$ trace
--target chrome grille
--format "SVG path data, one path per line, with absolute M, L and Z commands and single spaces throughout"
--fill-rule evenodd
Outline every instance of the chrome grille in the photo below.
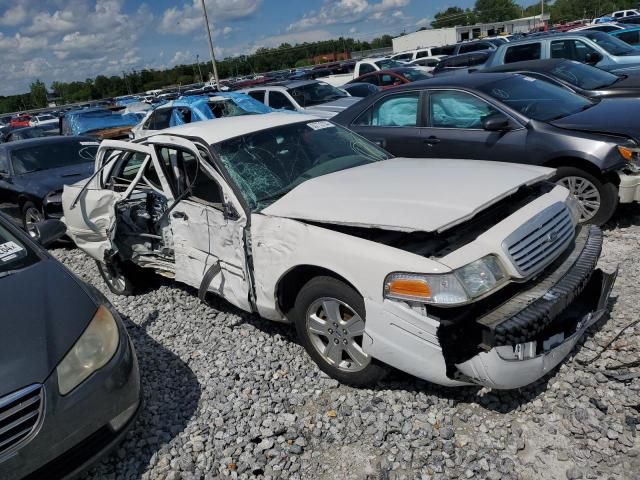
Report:
M 31 439 L 39 427 L 44 408 L 44 391 L 41 385 L 35 384 L 1 398 L 0 399 L 0 462 Z
M 516 268 L 522 275 L 526 276 L 536 273 L 554 260 L 568 246 L 575 234 L 575 228 L 569 211 L 564 203 L 556 203 L 531 219 L 524 225 L 516 230 L 504 241 L 503 245 Z

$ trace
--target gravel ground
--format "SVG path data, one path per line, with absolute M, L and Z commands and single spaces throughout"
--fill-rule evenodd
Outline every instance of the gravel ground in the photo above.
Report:
M 640 377 L 640 325 L 630 327 L 609 345 L 623 328 L 640 317 L 639 287 L 640 279 L 640 208 L 624 208 L 607 229 L 601 266 L 611 270 L 619 263 L 620 272 L 613 294 L 611 316 L 594 326 L 582 343 L 557 370 L 534 385 L 510 393 L 477 388 L 444 389 L 397 372 L 372 391 L 343 386 L 321 374 L 298 344 L 292 329 L 244 313 L 212 297 L 207 306 L 199 302 L 196 291 L 161 279 L 147 293 L 127 298 L 109 294 L 94 265 L 81 251 L 59 248 L 52 252 L 83 279 L 105 291 L 123 316 L 137 350 L 144 388 L 145 408 L 136 425 L 117 451 L 87 473 L 87 478 L 199 479 L 252 477 L 333 479 L 468 478 L 510 479 L 640 478 Z

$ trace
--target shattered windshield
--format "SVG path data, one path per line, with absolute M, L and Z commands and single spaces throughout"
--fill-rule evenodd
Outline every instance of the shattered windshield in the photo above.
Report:
M 11 160 L 15 174 L 18 175 L 85 163 L 93 163 L 98 149 L 98 143 L 88 141 L 70 142 L 45 143 L 34 146 L 13 150 L 11 153 Z
M 32 249 L 13 235 L 0 223 L 0 278 L 14 271 L 30 266 L 38 261 L 38 257 Z
M 391 158 L 388 153 L 344 128 L 323 120 L 318 120 L 285 125 L 234 138 L 211 146 L 222 161 L 232 178 L 237 184 L 247 202 L 254 211 L 265 208 L 301 183 L 313 178 L 354 167 Z
M 326 103 L 348 96 L 346 93 L 324 82 L 317 82 L 289 89 L 290 94 L 301 107 L 306 107 Z

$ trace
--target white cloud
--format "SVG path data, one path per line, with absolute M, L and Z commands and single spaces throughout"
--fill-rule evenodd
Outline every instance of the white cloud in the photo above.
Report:
M 161 33 L 174 34 L 188 34 L 193 32 L 198 29 L 203 28 L 204 24 L 201 0 L 193 0 L 189 3 L 182 4 L 182 7 L 173 7 L 169 8 L 164 12 L 158 28 Z M 256 12 L 262 4 L 262 0 L 206 0 L 207 10 L 210 22 L 215 26 L 215 22 L 241 19 L 250 16 Z
M 75 27 L 75 19 L 72 11 L 61 11 L 57 10 L 52 15 L 47 12 L 42 12 L 35 15 L 31 25 L 25 29 L 25 33 L 34 34 L 46 34 L 51 35 L 59 33 L 64 33 L 72 31 Z
M 415 26 L 422 27 L 427 27 L 430 25 L 431 21 L 432 20 L 428 17 L 424 17 L 424 18 L 418 20 L 415 24 Z
M 24 5 L 19 4 L 5 11 L 0 17 L 0 25 L 5 26 L 16 26 L 21 24 L 26 21 L 28 16 L 28 12 Z
M 380 20 L 384 18 L 388 11 L 403 7 L 409 4 L 411 0 L 383 0 L 374 3 L 367 0 L 326 0 L 318 11 L 313 10 L 307 13 L 300 19 L 290 24 L 287 29 L 289 31 L 304 31 L 322 25 L 347 24 L 354 23 L 365 19 L 369 17 L 375 20 Z

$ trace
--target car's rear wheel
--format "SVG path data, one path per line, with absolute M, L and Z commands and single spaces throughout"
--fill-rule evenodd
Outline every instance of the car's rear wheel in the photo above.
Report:
M 302 344 L 310 356 L 325 373 L 343 383 L 358 386 L 367 386 L 374 385 L 386 374 L 386 369 L 363 351 L 363 343 L 365 328 L 365 311 L 363 299 L 353 288 L 343 282 L 331 277 L 316 277 L 308 282 L 301 290 L 296 299 L 293 311 L 297 333 Z
M 116 261 L 106 264 L 102 262 L 96 261 L 97 266 L 100 274 L 110 290 L 117 295 L 130 296 L 135 294 L 139 287 L 139 274 L 136 267 L 122 262 Z
M 613 215 L 618 205 L 618 190 L 615 184 L 610 181 L 604 181 L 585 171 L 574 167 L 561 167 L 557 169 L 554 182 L 565 187 L 576 197 L 581 207 L 581 223 L 585 223 L 599 225 L 606 223 Z
M 37 235 L 37 230 L 35 229 L 35 225 L 40 222 L 44 221 L 44 216 L 41 210 L 32 202 L 28 201 L 23 205 L 22 210 L 22 220 L 24 229 L 27 233 L 33 237 Z

